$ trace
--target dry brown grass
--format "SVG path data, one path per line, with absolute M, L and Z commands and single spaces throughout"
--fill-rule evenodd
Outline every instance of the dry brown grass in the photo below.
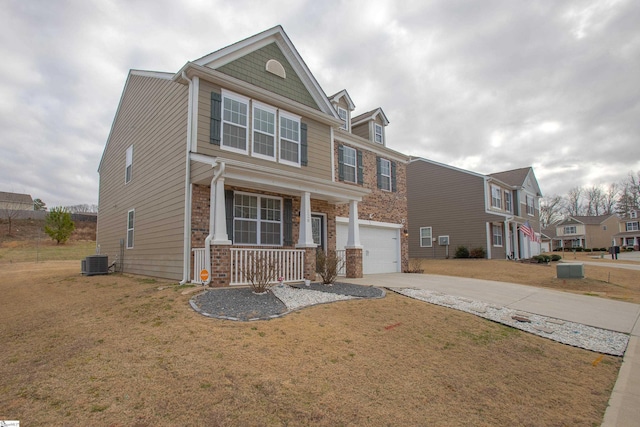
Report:
M 467 314 L 389 293 L 384 299 L 341 302 L 308 308 L 279 319 L 244 324 L 205 318 L 194 312 L 178 287 L 151 279 L 129 276 L 80 276 L 78 261 L 37 264 L 1 265 L 2 321 L 0 325 L 0 419 L 19 419 L 25 425 L 159 426 L 188 425 L 321 425 L 422 425 L 527 426 L 531 425 L 584 426 L 600 424 L 621 360 L 607 355 L 597 364 L 598 354 L 556 343 Z
M 554 289 L 564 291 L 608 298 L 635 303 L 640 303 L 640 270 L 631 270 L 604 266 L 584 265 L 585 279 L 556 279 L 556 262 L 549 265 L 524 263 L 504 260 L 468 259 L 453 259 L 445 260 L 423 259 L 422 266 L 424 273 L 483 279 L 515 283 Z M 588 254 L 571 254 L 566 255 L 565 261 L 586 261 L 602 263 L 613 262 L 610 258 L 594 259 Z M 615 263 L 639 264 L 631 261 L 623 261 L 619 260 Z

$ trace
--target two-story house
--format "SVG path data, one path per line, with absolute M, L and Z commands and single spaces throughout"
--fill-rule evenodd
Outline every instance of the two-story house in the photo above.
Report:
M 619 218 L 618 227 L 614 236 L 613 237 L 616 245 L 626 248 L 632 248 L 637 251 L 640 250 L 640 221 L 639 217 L 640 213 L 640 207 L 637 207 L 628 211 L 623 217 Z
M 464 246 L 469 249 L 483 248 L 488 259 L 529 258 L 540 253 L 540 242 L 539 201 L 542 195 L 533 170 L 529 167 L 487 175 L 480 174 L 423 158 L 413 158 L 407 167 L 409 212 L 409 253 L 411 258 L 444 258 L 453 257 L 457 246 Z
M 345 253 L 347 277 L 358 277 L 371 272 L 401 272 L 408 261 L 407 246 L 406 156 L 386 147 L 385 128 L 388 122 L 381 109 L 353 118 L 355 106 L 346 90 L 328 98 L 280 25 L 187 63 L 177 72 L 130 71 L 100 164 L 100 191 L 97 242 L 102 252 L 127 272 L 221 286 L 246 283 L 245 273 L 257 256 L 275 260 L 285 281 L 314 279 L 316 250 L 336 249 Z
M 618 232 L 618 219 L 616 215 L 612 214 L 607 215 L 591 216 L 570 216 L 556 225 L 556 229 L 553 246 L 554 250 L 581 248 L 608 248 L 612 245 L 613 235 Z

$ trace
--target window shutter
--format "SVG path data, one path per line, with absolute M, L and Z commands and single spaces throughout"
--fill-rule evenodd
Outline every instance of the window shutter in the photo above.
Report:
M 391 189 L 394 193 L 395 192 L 397 191 L 396 176 L 396 162 L 391 162 Z
M 225 202 L 226 220 L 227 232 L 229 240 L 233 242 L 234 238 L 233 226 L 234 214 L 234 192 L 231 190 L 225 190 Z
M 211 114 L 210 137 L 210 143 L 216 145 L 220 145 L 221 133 L 221 103 L 222 99 L 220 94 L 212 91 L 211 96 Z
M 292 204 L 292 199 L 284 199 L 283 202 L 283 246 L 293 246 L 293 224 L 292 211 L 293 213 Z
M 359 184 L 363 184 L 364 165 L 363 164 L 362 151 L 358 150 L 357 151 L 357 183 Z
M 338 161 L 339 179 L 340 181 L 344 181 L 344 149 L 342 145 L 338 145 Z
M 381 169 L 381 158 L 377 156 L 376 157 L 377 183 L 377 187 L 378 189 L 382 189 L 383 184 L 382 180 Z
M 307 166 L 308 162 L 308 156 L 307 133 L 307 125 L 306 123 L 302 123 L 300 124 L 301 134 L 301 166 Z

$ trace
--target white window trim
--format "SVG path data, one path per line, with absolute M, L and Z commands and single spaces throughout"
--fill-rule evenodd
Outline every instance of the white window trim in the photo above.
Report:
M 220 148 L 224 150 L 238 153 L 248 155 L 250 150 L 248 145 L 252 144 L 252 139 L 249 138 L 249 130 L 252 117 L 250 113 L 252 111 L 250 99 L 241 95 L 222 89 L 221 92 L 222 98 L 221 111 L 222 109 L 220 128 Z M 242 126 L 232 122 L 228 122 L 224 120 L 224 102 L 225 98 L 231 99 L 243 103 L 247 106 L 247 124 L 245 127 L 245 133 L 246 149 L 242 150 L 234 147 L 224 146 L 224 124 L 228 123 L 233 126 L 242 127 Z
M 572 235 L 577 234 L 577 227 L 575 226 L 564 226 L 563 233 L 565 235 Z M 571 229 L 574 231 L 569 231 Z
M 235 220 L 256 221 L 256 241 L 259 243 L 238 243 L 239 245 L 246 246 L 270 246 L 283 247 L 283 231 L 284 227 L 283 214 L 284 214 L 283 207 L 283 198 L 275 196 L 270 196 L 248 192 L 234 191 L 234 203 L 233 208 L 235 211 L 235 196 L 236 194 L 249 196 L 257 198 L 257 219 L 247 218 L 237 218 L 233 215 L 233 230 L 234 244 L 235 242 Z M 261 219 L 261 199 L 264 198 L 278 200 L 280 204 L 280 244 L 265 244 L 261 243 L 261 221 L 275 223 L 278 221 L 266 220 Z
M 340 118 L 340 119 L 344 120 L 344 124 L 339 128 L 349 131 L 350 125 L 349 115 L 349 111 L 346 109 L 339 106 L 338 105 L 337 110 L 338 114 Z M 344 113 L 345 118 L 343 119 L 341 115 L 341 112 L 345 112 Z
M 127 231 L 126 236 L 126 248 L 128 249 L 132 249 L 134 248 L 135 236 L 135 209 L 132 209 L 127 212 L 127 216 L 126 229 Z M 132 223 L 130 228 L 129 219 L 130 217 L 133 212 L 133 214 Z M 130 242 L 129 236 L 129 232 L 131 232 L 132 237 Z
M 503 247 L 504 243 L 504 234 L 501 225 L 493 224 L 492 225 L 492 243 L 493 247 Z M 496 237 L 499 237 L 501 243 L 497 244 L 496 241 Z M 495 232 L 498 231 L 498 233 Z
M 349 167 L 349 168 L 353 167 L 354 173 L 354 180 L 349 180 L 346 178 L 346 174 L 343 175 L 345 175 L 344 182 L 357 183 L 358 181 L 358 161 L 357 150 L 354 148 L 346 146 L 343 146 L 343 168 Z M 346 163 L 346 150 L 352 150 L 354 155 L 353 157 L 354 159 L 354 163 L 353 165 L 349 164 Z
M 278 121 L 278 157 L 279 163 L 296 167 L 301 167 L 300 161 L 301 157 L 301 117 L 281 110 L 279 110 Z M 283 138 L 281 134 L 281 122 L 282 118 L 285 118 L 297 122 L 298 126 L 298 141 L 294 141 L 286 138 Z M 281 153 L 282 140 L 284 140 L 298 144 L 298 158 L 297 163 L 282 158 Z
M 494 208 L 498 209 L 502 209 L 502 189 L 499 187 L 495 185 L 491 185 L 491 206 Z M 497 192 L 498 197 L 494 197 Z M 498 203 L 498 205 L 495 204 Z
M 278 149 L 279 118 L 278 111 L 277 109 L 261 102 L 253 101 L 251 107 L 251 113 L 252 111 L 251 120 L 251 156 L 258 158 L 272 161 L 276 161 Z M 262 131 L 256 130 L 253 121 L 255 117 L 255 109 L 257 108 L 274 114 L 274 133 L 271 135 Z M 254 146 L 255 132 L 258 132 L 262 134 L 272 136 L 273 138 L 274 152 L 274 156 L 268 156 L 254 151 Z
M 527 194 L 525 196 L 526 205 L 526 209 L 527 215 L 531 216 L 535 216 L 535 199 L 534 197 Z M 529 200 L 531 200 L 531 205 L 529 205 Z M 528 211 L 531 206 L 531 212 Z
M 384 145 L 384 128 L 383 126 L 379 124 L 374 122 L 373 125 L 373 141 L 382 145 Z M 379 133 L 381 141 L 377 141 L 376 138 Z M 378 134 L 378 129 L 380 129 L 380 131 Z
M 513 213 L 513 209 L 512 196 L 511 192 L 505 189 L 504 194 L 504 205 L 505 211 L 512 213 Z
M 631 210 L 633 211 L 630 211 L 630 219 L 636 219 L 637 217 L 637 212 L 635 210 Z
M 127 148 L 126 153 L 125 177 L 125 184 L 128 184 L 132 179 L 132 170 L 133 144 Z
M 388 178 L 388 183 L 389 187 L 388 189 L 382 188 L 381 189 L 382 191 L 386 191 L 391 192 L 392 190 L 392 181 L 391 174 L 392 176 L 391 165 L 391 161 L 387 159 L 381 158 L 380 159 L 381 163 L 385 161 L 388 165 L 389 174 L 385 175 L 382 171 L 382 164 L 380 168 L 381 170 L 381 176 L 385 178 Z
M 628 221 L 626 224 L 626 231 L 638 231 L 640 230 L 640 226 L 637 221 Z M 631 224 L 631 228 L 630 226 Z
M 420 242 L 420 247 L 432 247 L 433 245 L 433 236 L 432 227 L 420 227 L 420 236 L 419 234 Z M 425 230 L 427 229 L 429 230 L 429 234 L 428 245 L 423 245 L 423 238 L 427 238 L 422 235 L 423 230 Z

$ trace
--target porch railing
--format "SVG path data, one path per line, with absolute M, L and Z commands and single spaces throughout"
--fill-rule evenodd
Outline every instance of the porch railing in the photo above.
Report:
M 338 258 L 339 259 L 343 261 L 339 263 L 339 267 L 338 272 L 337 271 L 338 276 L 346 276 L 346 263 L 345 258 L 346 254 L 346 250 L 336 250 L 336 254 Z
M 196 248 L 192 249 L 194 256 L 194 261 L 193 276 L 192 283 L 196 283 L 200 284 L 204 283 L 200 278 L 200 272 L 205 269 L 210 270 L 206 265 L 205 258 L 205 248 Z
M 251 272 L 254 267 L 255 259 L 261 257 L 267 264 L 274 263 L 278 266 L 278 273 L 275 277 L 283 277 L 284 282 L 304 281 L 304 250 L 284 249 L 264 249 L 242 248 L 231 248 L 231 276 L 230 285 L 238 285 L 249 284 L 245 277 L 246 272 Z

